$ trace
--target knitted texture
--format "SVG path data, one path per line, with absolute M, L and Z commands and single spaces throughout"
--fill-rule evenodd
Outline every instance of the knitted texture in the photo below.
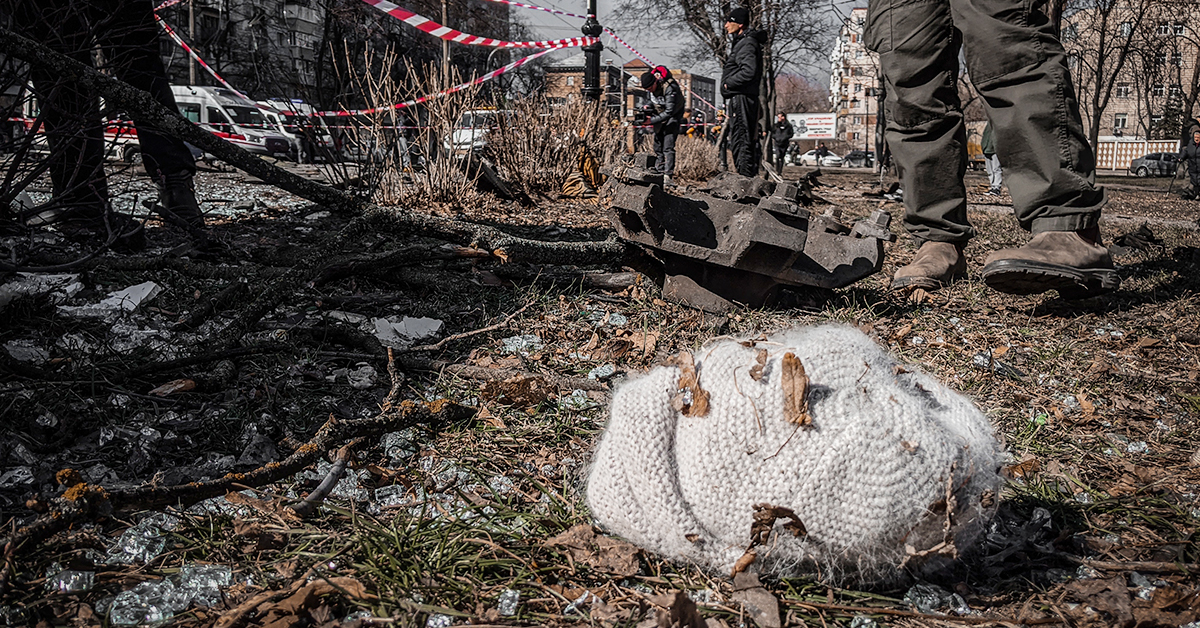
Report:
M 785 576 L 808 570 L 831 582 L 891 580 L 916 566 L 944 563 L 972 542 L 994 510 L 1000 479 L 1000 447 L 985 416 L 966 398 L 913 367 L 900 364 L 857 329 L 839 324 L 789 330 L 753 344 L 719 339 L 694 354 L 700 387 L 711 395 L 706 416 L 687 416 L 674 408 L 671 400 L 680 393 L 680 368 L 663 365 L 619 388 L 613 396 L 609 422 L 595 453 L 588 479 L 587 501 L 593 515 L 608 530 L 667 558 L 692 562 L 728 573 L 750 544 L 754 506 L 762 503 L 793 510 L 808 532 L 794 536 L 779 519 L 756 550 L 758 571 Z M 809 379 L 809 426 L 799 426 L 786 419 L 781 361 L 788 352 L 800 359 Z M 761 349 L 769 353 L 760 375 L 755 369 Z

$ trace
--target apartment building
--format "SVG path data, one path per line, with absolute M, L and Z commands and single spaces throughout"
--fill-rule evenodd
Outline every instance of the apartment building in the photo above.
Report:
M 868 50 L 863 41 L 863 31 L 867 13 L 866 8 L 854 8 L 843 22 L 831 53 L 830 102 L 832 110 L 837 114 L 837 139 L 846 142 L 850 147 L 871 150 L 878 111 L 876 92 L 878 72 L 878 55 Z

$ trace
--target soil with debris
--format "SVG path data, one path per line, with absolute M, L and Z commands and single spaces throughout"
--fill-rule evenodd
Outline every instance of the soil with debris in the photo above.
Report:
M 8 274 L 0 285 L 0 512 L 9 535 L 38 522 L 56 498 L 88 512 L 37 545 L 6 548 L 0 623 L 15 625 L 333 626 L 387 623 L 405 626 L 495 625 L 800 626 L 966 625 L 1181 626 L 1200 620 L 1200 453 L 1193 437 L 1200 415 L 1200 205 L 1166 193 L 1167 180 L 1112 179 L 1103 231 L 1120 264 L 1121 288 L 1113 294 L 1075 303 L 1050 295 L 1013 297 L 986 290 L 977 272 L 988 251 L 1024 241 L 1005 197 L 989 197 L 982 175 L 969 174 L 970 216 L 980 233 L 967 248 L 972 275 L 951 288 L 910 299 L 886 291 L 889 278 L 915 251 L 902 229 L 902 207 L 879 194 L 890 183 L 864 171 L 824 172 L 816 193 L 853 217 L 887 209 L 900 239 L 890 247 L 882 272 L 842 291 L 791 294 L 784 307 L 713 316 L 665 302 L 650 281 L 630 281 L 627 268 L 535 265 L 439 241 L 368 232 L 338 244 L 343 255 L 266 311 L 253 311 L 260 298 L 321 258 L 349 219 L 232 172 L 206 172 L 197 185 L 225 251 L 202 257 L 180 255 L 182 234 L 151 222 L 149 251 L 35 275 Z M 937 580 L 881 590 L 834 589 L 814 577 L 762 582 L 749 573 L 733 580 L 664 561 L 593 528 L 581 496 L 584 473 L 614 384 L 718 335 L 748 336 L 827 320 L 855 324 L 892 351 L 974 398 L 998 428 L 1010 457 L 1001 508 L 977 550 Z M 539 239 L 598 240 L 612 233 L 598 203 L 564 201 L 533 209 L 497 202 L 494 207 L 435 209 Z M 5 238 L 4 248 L 41 259 L 73 260 L 84 249 L 51 230 Z M 296 504 L 328 489 L 307 512 Z

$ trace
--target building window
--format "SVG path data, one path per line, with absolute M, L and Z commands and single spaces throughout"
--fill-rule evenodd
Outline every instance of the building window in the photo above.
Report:
M 1172 97 L 1177 97 L 1181 95 L 1181 86 L 1178 84 L 1172 84 L 1169 89 L 1169 95 Z
M 566 85 L 569 86 L 573 86 L 575 82 L 575 77 L 573 76 L 568 76 L 566 79 Z
M 1182 57 L 1181 53 L 1172 53 L 1171 60 L 1172 64 L 1176 67 L 1182 67 Z
M 1155 57 L 1156 63 L 1159 67 L 1165 65 L 1167 60 L 1167 56 L 1165 52 L 1158 52 Z
M 1118 83 L 1116 87 L 1116 94 L 1115 94 L 1117 98 L 1127 98 L 1130 96 L 1131 88 L 1128 83 Z
M 1161 97 L 1165 94 L 1165 90 L 1164 85 L 1160 83 L 1155 83 L 1152 88 L 1152 95 L 1156 97 Z
M 859 132 L 852 132 L 851 137 L 852 141 L 857 141 L 861 139 L 861 133 Z
M 1167 35 L 1171 34 L 1171 25 L 1165 22 L 1159 24 L 1157 30 L 1157 35 Z
M 855 59 L 861 59 L 864 55 L 864 51 L 862 50 L 856 50 L 855 55 Z
M 1160 124 L 1163 118 L 1163 115 L 1150 115 L 1150 122 L 1152 128 Z
M 1173 26 L 1174 35 L 1181 36 L 1185 35 L 1185 24 L 1182 22 L 1176 22 Z
M 856 83 L 855 86 L 855 93 L 861 93 L 863 89 L 863 85 L 860 83 Z
M 1078 37 L 1078 29 L 1076 25 L 1072 23 L 1068 23 L 1062 30 L 1061 39 L 1065 42 L 1070 42 Z
M 1120 37 L 1130 37 L 1132 34 L 1132 22 L 1122 22 L 1120 26 Z
M 1127 114 L 1114 114 L 1114 129 L 1123 129 L 1127 128 Z

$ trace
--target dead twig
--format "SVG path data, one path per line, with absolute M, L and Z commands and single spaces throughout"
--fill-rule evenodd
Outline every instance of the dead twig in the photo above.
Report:
M 507 326 L 510 322 L 529 308 L 533 302 L 529 302 L 516 311 L 511 314 L 502 321 L 492 325 L 478 329 L 449 336 L 436 343 L 428 345 L 420 345 L 404 350 L 408 352 L 427 351 L 435 351 L 440 349 L 451 342 L 459 340 L 476 335 L 496 330 Z
M 782 599 L 783 603 L 793 606 L 815 610 L 823 610 L 862 614 L 877 614 L 918 619 L 941 621 L 974 625 L 978 624 L 1001 623 L 1027 625 L 1044 625 L 1061 623 L 1061 619 L 1055 618 L 1029 619 L 1020 621 L 1010 619 L 973 616 L 960 616 L 923 613 L 919 612 L 885 608 L 845 605 L 804 601 L 788 599 Z
M 361 443 L 363 439 L 359 438 L 352 441 L 340 449 L 330 470 L 321 483 L 300 502 L 289 507 L 302 518 L 311 514 L 327 497 L 343 476 L 354 446 Z
M 1099 570 L 1112 571 L 1130 571 L 1160 573 L 1173 573 L 1188 574 L 1200 572 L 1200 564 L 1156 561 L 1130 561 L 1126 562 L 1104 561 L 1083 558 L 1065 554 L 1059 554 L 1064 558 L 1074 563 Z

